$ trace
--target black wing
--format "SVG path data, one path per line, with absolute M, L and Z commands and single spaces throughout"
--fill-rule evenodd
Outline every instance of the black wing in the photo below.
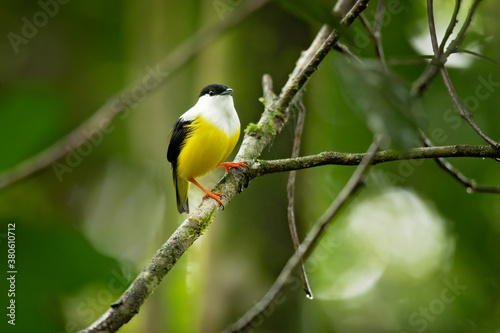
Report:
M 175 168 L 178 156 L 179 156 L 181 148 L 186 138 L 191 130 L 189 126 L 193 121 L 186 121 L 181 118 L 179 118 L 176 122 L 173 127 L 171 136 L 170 141 L 167 152 L 167 159 L 172 165 L 175 173 Z
M 173 181 L 176 189 L 176 193 L 177 207 L 180 214 L 184 212 L 189 213 L 189 207 L 188 200 L 186 196 L 180 197 L 179 190 L 179 186 L 183 186 L 177 182 L 187 182 L 187 180 L 181 180 L 177 178 L 177 160 L 181 150 L 181 148 L 192 129 L 189 125 L 193 122 L 191 121 L 185 121 L 180 118 L 176 121 L 173 127 L 171 136 L 170 141 L 167 152 L 167 159 L 172 165 L 172 169 Z

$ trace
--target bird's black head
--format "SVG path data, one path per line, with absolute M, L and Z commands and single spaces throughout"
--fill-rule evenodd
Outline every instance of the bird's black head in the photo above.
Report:
M 200 93 L 199 97 L 206 95 L 212 96 L 223 95 L 230 95 L 233 91 L 232 89 L 225 85 L 219 84 L 211 84 L 204 87 Z

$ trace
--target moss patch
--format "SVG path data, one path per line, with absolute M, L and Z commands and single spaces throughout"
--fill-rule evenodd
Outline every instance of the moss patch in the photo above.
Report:
M 245 134 L 258 133 L 262 133 L 264 132 L 264 128 L 261 126 L 257 124 L 253 123 L 249 123 L 245 130 L 244 129 Z

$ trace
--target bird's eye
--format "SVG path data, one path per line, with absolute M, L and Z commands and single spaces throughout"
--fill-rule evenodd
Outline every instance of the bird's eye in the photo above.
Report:
M 209 93 L 210 96 L 214 96 L 215 94 L 213 90 L 210 90 Z

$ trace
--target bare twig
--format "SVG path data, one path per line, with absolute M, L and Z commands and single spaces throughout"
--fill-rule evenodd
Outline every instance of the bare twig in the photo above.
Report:
M 374 20 L 373 29 L 374 29 L 375 33 L 380 34 L 381 29 L 385 12 L 386 5 L 386 1 L 384 0 L 379 0 L 376 11 Z
M 411 94 L 415 96 L 421 97 L 427 88 L 430 83 L 435 77 L 438 72 L 438 67 L 433 64 L 433 60 L 434 58 L 433 56 L 430 63 L 427 67 L 417 79 L 413 82 L 411 90 Z
M 382 36 L 381 31 L 383 18 L 385 10 L 385 0 L 379 0 L 374 20 L 373 28 L 370 23 L 363 13 L 360 16 L 360 20 L 368 34 L 372 43 L 374 46 L 377 57 L 381 63 L 382 67 L 385 71 L 388 71 L 387 63 L 385 57 L 382 44 Z
M 291 275 L 295 269 L 311 252 L 323 233 L 326 227 L 337 214 L 347 201 L 360 186 L 369 166 L 372 162 L 378 147 L 378 143 L 373 143 L 368 151 L 345 186 L 325 212 L 318 220 L 306 237 L 304 241 L 286 264 L 270 289 L 262 299 L 236 322 L 226 329 L 223 333 L 243 332 L 252 327 L 254 320 L 268 308 L 282 291 Z
M 382 38 L 382 34 L 381 32 L 383 19 L 385 12 L 385 0 L 379 0 L 374 21 L 373 28 L 374 35 L 376 42 L 375 47 L 376 53 L 385 71 L 388 71 L 387 65 L 383 49 Z
M 456 38 L 451 42 L 444 53 L 436 53 L 424 72 L 420 76 L 413 84 L 412 89 L 412 95 L 417 96 L 421 96 L 430 83 L 434 78 L 438 72 L 440 67 L 444 66 L 449 56 L 453 53 L 455 53 L 463 41 L 468 29 L 472 23 L 472 19 L 476 11 L 481 0 L 474 0 L 468 12 L 467 16 L 458 33 Z M 454 26 L 456 18 L 453 14 L 448 27 Z M 445 33 L 446 40 L 442 39 L 445 44 L 448 38 Z M 458 10 L 455 6 L 455 11 Z
M 474 191 L 478 192 L 495 193 L 500 193 L 500 187 L 485 186 L 476 184 L 475 181 L 468 178 L 463 173 L 442 157 L 438 157 L 440 158 L 435 158 L 435 162 L 443 169 L 458 181 L 463 184 L 468 192 L 472 192 Z M 429 138 L 421 131 L 421 136 L 426 146 L 429 147 L 435 148 Z M 498 161 L 498 157 L 494 159 Z
M 294 247 L 296 251 L 300 244 L 296 224 L 294 207 L 295 197 L 295 187 L 296 171 L 290 171 L 287 186 L 287 195 L 288 199 L 287 214 L 289 227 Z M 294 104 L 298 110 L 297 120 L 291 157 L 296 158 L 299 156 L 301 139 L 303 130 L 305 115 L 305 108 L 301 100 Z M 302 261 L 300 267 L 300 272 L 304 290 L 308 298 L 312 300 L 313 295 L 309 285 L 304 264 Z M 300 92 L 297 96 L 301 95 Z
M 475 123 L 472 118 L 472 114 L 463 106 L 455 90 L 450 77 L 443 63 L 440 67 L 440 71 L 448 91 L 461 116 L 473 129 L 484 140 L 494 148 L 500 149 L 500 144 L 490 138 L 485 134 L 482 131 Z M 437 40 L 437 36 L 435 28 L 433 5 L 433 0 L 427 0 L 428 17 L 431 40 L 433 49 L 435 55 L 435 59 L 441 59 L 440 47 Z M 461 39 L 457 38 L 461 44 L 463 40 L 463 35 Z M 462 28 L 464 30 L 463 34 L 465 35 L 466 29 Z M 472 15 L 468 16 L 472 19 Z M 452 18 L 452 20 L 456 20 L 456 18 Z M 458 47 L 459 43 L 455 46 Z
M 459 52 L 459 48 L 471 23 L 475 12 L 479 4 L 480 0 L 474 1 L 469 11 L 466 19 L 456 39 L 450 43 L 445 53 L 444 50 L 445 46 L 457 22 L 457 18 L 461 5 L 461 0 L 456 0 L 455 8 L 444 36 L 439 46 L 437 43 L 437 37 L 435 28 L 433 8 L 433 0 L 428 0 L 427 3 L 430 35 L 434 54 L 433 60 L 428 68 L 415 83 L 411 92 L 415 96 L 421 95 L 424 89 L 437 72 L 438 67 L 449 93 L 460 114 L 479 135 L 495 149 L 500 149 L 499 144 L 485 135 L 482 131 L 472 120 L 472 115 L 465 108 L 461 102 L 454 88 L 445 66 L 444 65 L 449 55 L 455 52 Z M 466 187 L 468 191 L 472 191 L 494 193 L 500 193 L 500 187 L 494 187 L 477 185 L 474 181 L 468 178 L 444 158 L 440 157 L 435 159 L 436 163 L 443 169 Z M 427 147 L 434 147 L 422 131 L 421 133 L 422 139 Z M 497 62 L 492 61 L 496 66 Z M 477 55 L 471 52 L 469 53 Z
M 107 133 L 107 128 L 111 122 L 128 108 L 143 100 L 147 95 L 153 91 L 172 74 L 181 68 L 216 39 L 224 32 L 267 3 L 270 0 L 258 0 L 249 2 L 243 9 L 228 17 L 223 21 L 207 28 L 201 29 L 149 70 L 147 75 L 139 81 L 124 89 L 111 98 L 103 105 L 88 119 L 66 136 L 44 150 L 4 172 L 0 176 L 0 190 L 5 188 L 30 176 L 48 167 L 54 162 L 91 139 L 87 133 L 97 131 Z M 155 84 L 151 84 L 151 70 L 156 73 L 154 78 Z M 135 93 L 140 89 L 141 94 Z
M 472 118 L 472 114 L 464 107 L 459 98 L 455 90 L 448 73 L 445 67 L 441 67 L 440 71 L 448 91 L 455 105 L 458 109 L 462 118 L 468 123 L 477 134 L 491 146 L 497 149 L 500 149 L 500 143 L 493 140 L 482 131 L 475 123 Z
M 484 61 L 488 62 L 496 67 L 500 67 L 500 62 L 494 59 L 483 55 L 477 52 L 471 51 L 472 50 L 462 49 L 458 48 L 455 53 L 463 53 L 471 55 L 480 59 Z
M 427 0 L 428 22 L 430 33 L 432 46 L 434 55 L 431 61 L 424 72 L 421 75 L 413 84 L 411 91 L 411 94 L 415 96 L 421 96 L 428 85 L 434 78 L 438 71 L 439 67 L 443 65 L 447 61 L 447 57 L 441 57 L 441 53 L 439 51 L 439 46 L 437 40 L 435 29 L 433 9 L 433 0 Z M 451 22 L 449 26 L 452 26 Z
M 360 153 L 323 152 L 318 154 L 293 158 L 270 160 L 259 160 L 250 164 L 248 171 L 251 178 L 255 178 L 267 174 L 305 169 L 325 165 L 358 165 L 366 154 Z M 456 145 L 451 146 L 441 146 L 413 148 L 405 152 L 392 149 L 384 150 L 377 152 L 372 161 L 373 165 L 383 163 L 403 160 L 420 159 L 451 158 L 458 158 L 462 157 L 475 158 L 482 158 L 500 159 L 500 152 L 490 146 Z
M 339 52 L 345 56 L 348 58 L 346 59 L 352 60 L 361 65 L 363 64 L 359 57 L 350 51 L 344 44 L 338 43 L 334 46 L 334 50 Z
M 489 158 L 500 161 L 500 152 L 489 146 L 474 146 L 466 145 L 444 146 L 433 146 L 429 139 L 422 132 L 422 136 L 426 146 L 421 148 L 413 148 L 406 152 L 402 152 L 394 150 L 385 150 L 377 152 L 374 157 L 372 163 L 374 165 L 381 163 L 404 160 L 415 159 L 435 159 L 438 164 L 450 174 L 464 185 L 470 191 L 494 193 L 500 193 L 500 187 L 478 185 L 472 180 L 463 175 L 460 171 L 447 162 L 444 158 L 458 158 L 462 157 L 473 158 Z M 298 170 L 326 165 L 355 165 L 359 164 L 365 154 L 354 153 L 324 152 L 319 154 L 286 159 L 261 161 L 258 161 L 249 166 L 249 171 L 252 177 L 256 177 L 271 173 Z
M 374 39 L 374 31 L 372 26 L 371 25 L 371 24 L 364 14 L 361 14 L 359 17 L 361 23 L 365 29 L 371 39 Z
M 427 0 L 427 7 L 428 21 L 432 46 L 435 57 L 435 58 L 439 58 L 441 54 L 439 50 L 439 46 L 436 33 L 434 16 L 433 5 L 433 0 Z
M 433 55 L 415 55 L 413 56 L 404 56 L 392 57 L 387 60 L 388 64 L 393 65 L 408 65 L 421 64 L 426 63 L 433 58 Z
M 463 0 L 456 0 L 455 3 L 454 12 L 453 10 L 452 16 L 449 23 L 444 36 L 439 47 L 439 54 L 440 54 L 444 53 L 444 49 L 449 38 L 453 32 L 453 31 L 455 27 L 458 22 L 457 18 L 459 13 L 462 1 Z
M 449 45 L 444 53 L 444 55 L 446 58 L 453 53 L 455 53 L 462 43 L 471 24 L 474 16 L 478 8 L 479 4 L 482 0 L 474 0 L 462 25 L 460 30 L 457 35 L 457 36 Z M 456 17 L 452 16 L 452 20 L 456 20 Z

